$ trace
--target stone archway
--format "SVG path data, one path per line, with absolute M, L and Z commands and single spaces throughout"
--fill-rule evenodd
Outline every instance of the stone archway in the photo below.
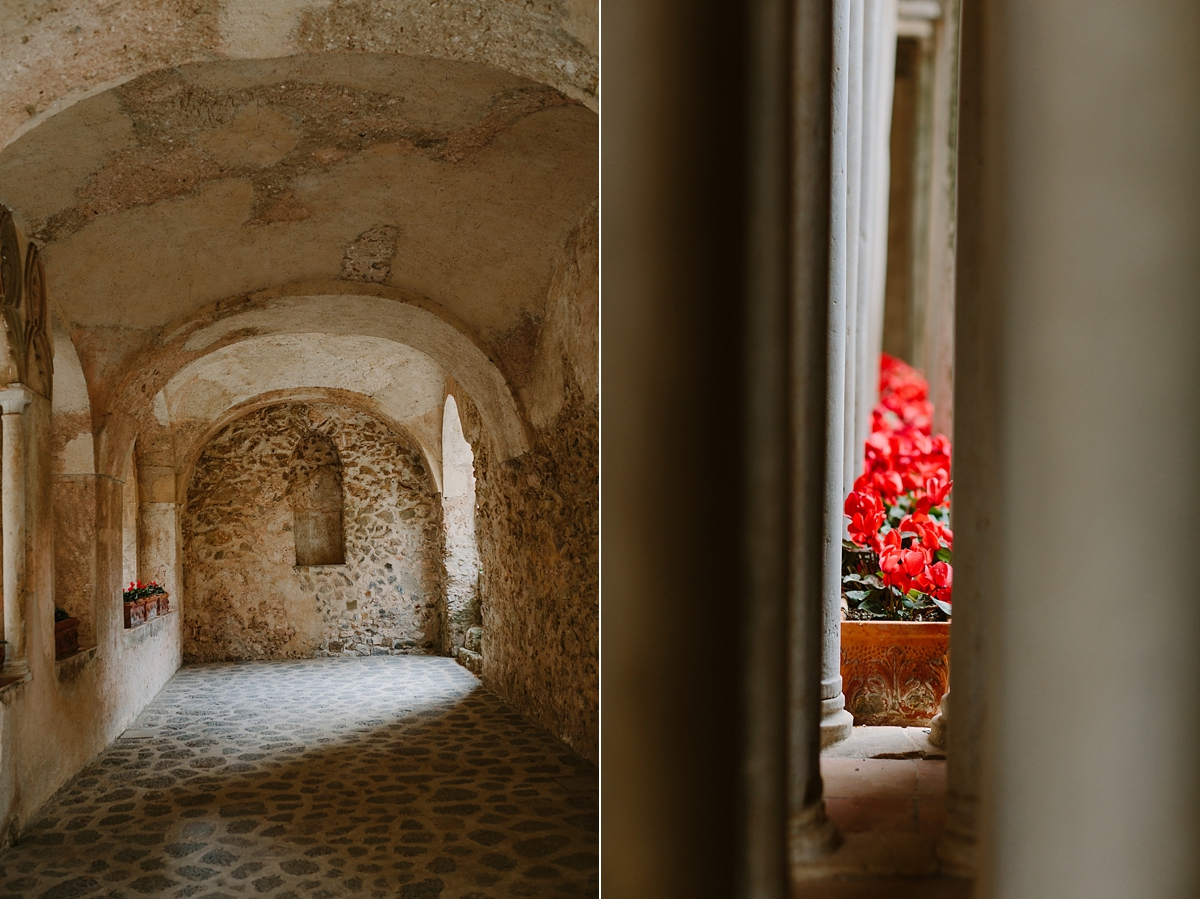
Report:
M 475 527 L 476 481 L 473 450 L 464 436 L 456 400 L 452 394 L 445 398 L 442 432 L 442 461 L 443 481 L 442 500 L 446 579 L 446 649 L 478 673 L 482 666 L 482 614 L 479 595 L 480 559 Z
M 441 644 L 440 508 L 421 452 L 408 434 L 363 411 L 338 404 L 294 401 L 253 410 L 229 423 L 206 444 L 193 470 L 181 516 L 183 572 L 185 588 L 184 657 L 196 661 L 356 656 L 439 651 Z M 297 520 L 304 511 L 328 516 L 327 500 L 297 512 L 297 482 L 305 480 L 305 461 L 296 450 L 306 446 L 324 450 L 317 469 L 336 458 L 344 539 L 341 558 L 298 558 Z

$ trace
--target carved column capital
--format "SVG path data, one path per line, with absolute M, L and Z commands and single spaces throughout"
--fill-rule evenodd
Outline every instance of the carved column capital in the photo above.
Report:
M 30 389 L 20 384 L 13 384 L 8 387 L 0 390 L 0 409 L 5 415 L 14 414 L 21 414 L 26 406 L 33 400 L 34 394 Z

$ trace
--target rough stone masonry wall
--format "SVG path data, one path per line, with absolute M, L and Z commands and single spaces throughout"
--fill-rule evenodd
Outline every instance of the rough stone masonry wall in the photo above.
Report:
M 586 757 L 599 762 L 599 631 L 598 354 L 598 233 L 594 208 L 569 239 L 549 290 L 546 316 L 537 324 L 537 347 L 526 377 L 517 381 L 533 423 L 533 447 L 526 455 L 498 464 L 481 438 L 477 412 L 466 402 L 461 407 L 465 434 L 476 448 L 477 504 L 476 528 L 482 561 L 483 683 L 544 725 Z
M 183 517 L 185 604 L 184 653 L 188 660 L 272 659 L 437 651 L 441 637 L 440 510 L 423 459 L 410 441 L 378 420 L 354 409 L 326 404 L 291 403 L 258 410 L 230 424 L 205 448 L 194 470 Z M 290 461 L 301 440 L 314 433 L 331 438 L 342 460 L 346 565 L 296 568 L 292 510 L 287 500 Z

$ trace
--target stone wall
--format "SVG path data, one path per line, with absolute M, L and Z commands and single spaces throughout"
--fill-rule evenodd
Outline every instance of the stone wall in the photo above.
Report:
M 205 448 L 193 472 L 182 520 L 185 593 L 184 655 L 189 660 L 268 659 L 438 651 L 441 640 L 441 591 L 440 508 L 421 454 L 407 437 L 375 418 L 350 408 L 325 404 L 291 403 L 257 410 L 225 427 Z M 345 564 L 296 568 L 292 508 L 288 501 L 291 462 L 298 446 L 313 433 L 331 439 L 341 459 L 344 496 Z
M 596 216 L 593 209 L 568 240 L 549 290 L 546 315 L 537 325 L 537 344 L 527 376 L 518 385 L 533 423 L 533 446 L 528 453 L 506 462 L 497 462 L 483 439 L 477 415 L 467 401 L 460 404 L 465 434 L 476 450 L 476 529 L 482 562 L 483 682 L 594 762 L 599 757 L 599 475 L 597 338 L 598 334 L 598 245 Z

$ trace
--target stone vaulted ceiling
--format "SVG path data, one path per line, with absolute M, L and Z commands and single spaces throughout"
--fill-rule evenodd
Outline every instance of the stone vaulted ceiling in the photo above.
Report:
M 531 352 L 554 268 L 566 241 L 597 196 L 597 115 L 554 87 L 473 62 L 365 53 L 326 53 L 314 56 L 195 63 L 141 75 L 68 106 L 0 150 L 0 200 L 11 207 L 26 234 L 42 246 L 51 300 L 70 329 L 99 416 L 145 360 L 200 314 L 234 309 L 247 294 L 300 282 L 342 283 L 416 300 L 443 317 L 483 348 L 502 372 Z M 157 358 L 164 379 L 192 358 Z M 310 320 L 304 330 L 320 333 L 323 323 Z

